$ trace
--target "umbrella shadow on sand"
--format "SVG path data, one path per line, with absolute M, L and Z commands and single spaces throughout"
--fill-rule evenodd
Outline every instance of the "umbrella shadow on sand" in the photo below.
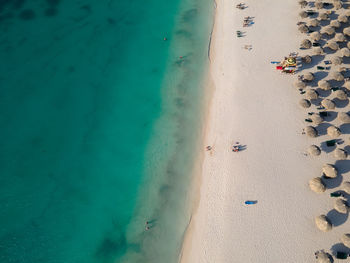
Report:
M 343 178 L 343 177 L 339 175 L 335 178 L 329 178 L 322 176 L 322 179 L 325 184 L 327 189 L 333 189 L 340 186 L 342 184 Z
M 346 252 L 344 253 L 350 254 L 350 248 L 348 248 L 342 243 L 337 243 L 333 245 L 330 250 L 331 250 L 333 256 L 336 256 L 337 252 Z
M 332 210 L 328 212 L 326 216 L 328 217 L 331 222 L 334 227 L 335 227 L 339 226 L 343 224 L 347 221 L 348 217 L 348 212 L 347 214 L 343 214 L 338 212 L 334 209 L 332 209 Z

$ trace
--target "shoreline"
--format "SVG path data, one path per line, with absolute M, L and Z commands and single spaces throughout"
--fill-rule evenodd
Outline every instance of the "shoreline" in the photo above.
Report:
M 318 159 L 305 155 L 308 147 L 315 142 L 302 135 L 301 131 L 306 126 L 304 120 L 308 114 L 297 105 L 301 97 L 292 84 L 298 76 L 281 75 L 269 61 L 280 60 L 293 51 L 309 55 L 311 50 L 299 51 L 299 44 L 306 36 L 299 33 L 296 23 L 301 20 L 298 14 L 300 10 L 298 3 L 292 0 L 283 1 L 269 0 L 261 4 L 250 0 L 245 1 L 248 7 L 245 11 L 234 8 L 234 3 L 227 0 L 218 0 L 216 6 L 213 33 L 210 45 L 210 70 L 209 74 L 213 81 L 213 95 L 209 104 L 202 146 L 209 145 L 213 146 L 212 154 L 204 153 L 200 178 L 193 187 L 199 189 L 198 200 L 192 211 L 192 218 L 185 235 L 179 262 L 184 263 L 221 262 L 279 262 L 282 257 L 285 262 L 313 262 L 315 251 L 322 249 L 329 250 L 337 242 L 349 223 L 344 223 L 325 235 L 314 226 L 314 217 L 332 210 L 333 200 L 329 199 L 329 194 L 317 195 L 309 190 L 308 180 L 319 175 L 325 162 L 330 162 L 329 155 L 324 153 Z M 246 147 L 241 153 L 231 153 L 230 148 L 237 140 Z M 242 21 L 244 16 L 253 16 L 255 23 L 250 27 L 242 28 Z M 244 206 L 244 200 L 258 200 L 257 205 L 250 207 Z M 234 30 L 241 30 L 246 32 L 242 38 L 236 38 Z M 250 52 L 241 47 L 250 43 L 253 48 Z

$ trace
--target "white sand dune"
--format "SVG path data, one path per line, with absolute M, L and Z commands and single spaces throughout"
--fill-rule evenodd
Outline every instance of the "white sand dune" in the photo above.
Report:
M 326 214 L 333 209 L 333 200 L 328 194 L 339 188 L 328 189 L 324 194 L 317 194 L 310 191 L 308 184 L 309 179 L 321 175 L 322 165 L 327 162 L 334 163 L 335 159 L 329 154 L 322 153 L 319 157 L 305 156 L 308 146 L 327 140 L 327 136 L 311 139 L 300 133 L 306 125 L 307 110 L 299 108 L 298 102 L 302 97 L 292 85 L 297 76 L 281 75 L 269 61 L 280 61 L 291 52 L 298 51 L 299 43 L 305 36 L 298 32 L 297 22 L 300 9 L 296 0 L 282 0 L 246 1 L 248 8 L 241 10 L 234 8 L 237 3 L 230 0 L 218 0 L 211 54 L 211 72 L 215 88 L 210 108 L 209 123 L 204 144 L 213 146 L 212 154 L 207 153 L 204 159 L 199 202 L 186 237 L 181 261 L 187 263 L 209 262 L 260 263 L 278 263 L 314 262 L 314 252 L 321 249 L 328 251 L 339 242 L 342 234 L 350 230 L 350 220 L 346 220 L 347 216 L 335 216 L 332 211 L 330 216 L 337 219 L 336 225 L 332 231 L 324 234 L 315 227 L 314 218 L 321 214 Z M 242 21 L 245 16 L 253 16 L 255 24 L 250 27 L 242 28 Z M 238 153 L 232 153 L 231 146 L 237 141 L 242 145 L 246 145 L 246 149 Z M 257 200 L 258 204 L 248 207 L 244 204 L 244 200 Z M 245 31 L 245 37 L 236 38 L 235 30 Z M 253 48 L 250 52 L 241 47 L 246 44 L 251 44 Z M 343 180 L 350 178 L 346 173 Z

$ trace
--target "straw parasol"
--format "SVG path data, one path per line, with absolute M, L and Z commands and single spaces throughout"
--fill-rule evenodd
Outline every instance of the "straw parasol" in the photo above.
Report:
M 321 34 L 319 32 L 315 31 L 316 32 L 312 32 L 310 35 L 311 39 L 314 41 L 319 41 L 321 38 Z
M 338 159 L 343 160 L 347 159 L 348 153 L 343 149 L 338 148 L 334 150 L 334 157 Z
M 310 126 L 308 126 L 305 128 L 305 132 L 309 137 L 313 137 L 313 138 L 318 136 L 318 132 L 317 131 L 314 127 Z
M 324 54 L 324 52 L 322 48 L 318 46 L 319 47 L 314 47 L 312 50 L 314 55 L 320 55 Z
M 324 176 L 328 178 L 336 178 L 338 174 L 338 172 L 335 166 L 330 164 L 325 164 L 324 166 L 323 164 L 322 171 Z
M 303 24 L 301 24 L 298 28 L 298 30 L 302 33 L 308 33 L 309 31 L 309 29 L 307 25 Z
M 329 18 L 328 14 L 324 12 L 325 13 L 320 13 L 319 16 L 319 20 L 328 20 Z
M 321 178 L 322 177 L 316 177 L 312 179 L 309 182 L 309 186 L 312 191 L 317 193 L 321 193 L 325 192 L 326 188 L 326 187 Z
M 343 42 L 347 41 L 347 40 L 344 34 L 342 33 L 336 33 L 334 39 L 336 42 Z
M 344 47 L 344 49 L 343 47 L 340 51 L 343 57 L 350 57 L 350 52 L 349 48 Z
M 306 39 L 302 40 L 302 41 L 300 45 L 300 47 L 304 49 L 308 49 L 311 48 L 312 44 L 310 40 Z
M 344 182 L 342 185 L 342 187 L 343 191 L 344 191 L 348 194 L 350 194 L 350 182 L 346 181 L 348 182 Z
M 295 83 L 294 81 L 294 86 L 298 89 L 303 89 L 307 86 L 306 85 L 303 81 L 296 81 Z
M 323 122 L 323 119 L 319 113 L 316 113 L 312 115 L 311 118 L 312 122 L 317 125 Z
M 335 28 L 339 28 L 341 25 L 339 21 L 333 20 L 330 22 L 330 26 L 334 27 Z
M 338 10 L 342 8 L 342 3 L 339 1 L 337 1 L 333 3 L 334 9 Z
M 318 99 L 319 95 L 317 91 L 314 89 L 311 89 L 307 90 L 305 94 L 306 98 L 310 100 L 314 100 Z
M 308 4 L 308 2 L 304 0 L 301 0 L 298 2 L 301 7 L 302 8 L 306 7 Z
M 341 72 L 346 72 L 347 70 L 347 68 L 345 67 L 337 67 L 336 70 L 338 72 L 343 73 Z
M 347 48 L 349 48 L 350 50 L 350 42 L 347 42 Z
M 307 18 L 308 17 L 308 13 L 305 11 L 301 11 L 299 14 L 300 17 L 303 18 Z
M 308 149 L 309 154 L 315 156 L 319 156 L 321 154 L 321 150 L 318 146 L 314 145 L 311 145 Z M 319 178 L 321 177 L 316 177 Z
M 347 27 L 343 29 L 344 36 L 345 35 L 350 36 L 350 27 Z
M 348 20 L 347 16 L 343 15 L 340 15 L 337 20 L 338 21 L 342 23 L 347 23 L 348 21 Z
M 312 62 L 312 57 L 308 55 L 305 56 L 301 58 L 304 63 L 308 64 Z
M 321 215 L 317 217 L 316 216 L 315 221 L 316 225 L 321 231 L 326 232 L 331 230 L 332 228 L 332 224 L 328 218 L 324 215 Z
M 337 117 L 341 122 L 349 124 L 347 123 L 350 123 L 350 117 L 348 113 L 344 112 L 339 112 L 337 116 Z
M 301 99 L 299 102 L 299 105 L 304 108 L 309 108 L 311 106 L 311 102 L 309 100 L 305 99 Z
M 316 19 L 313 19 L 309 21 L 309 26 L 315 27 L 319 26 L 320 22 L 320 21 Z
M 335 29 L 333 27 L 329 26 L 325 26 L 325 27 L 321 29 L 321 32 L 322 34 L 326 34 L 330 36 L 331 35 L 335 34 Z
M 344 79 L 344 77 L 340 72 L 334 71 L 332 73 L 331 71 L 330 78 L 331 79 L 332 79 L 336 81 L 343 81 Z
M 335 97 L 340 100 L 347 100 L 348 97 L 345 91 L 341 90 L 338 90 L 334 92 Z
M 337 41 L 331 41 L 327 43 L 326 46 L 332 50 L 336 51 L 337 50 L 339 49 L 339 45 L 335 42 Z
M 338 65 L 342 64 L 342 58 L 337 56 L 335 56 L 331 58 L 331 61 L 333 65 Z
M 332 263 L 333 261 L 331 255 L 323 251 L 319 251 L 315 253 L 317 259 L 317 263 Z
M 344 14 L 345 16 L 350 17 L 350 10 L 346 10 Z
M 332 100 L 328 99 L 324 99 L 321 101 L 321 105 L 328 110 L 333 109 L 335 109 L 335 104 Z
M 318 83 L 318 87 L 323 90 L 330 90 L 331 88 L 329 82 L 325 80 L 320 80 Z
M 350 81 L 347 81 L 344 83 L 344 87 L 348 90 L 350 90 Z
M 346 202 L 346 201 L 341 198 L 337 198 L 334 203 L 334 209 L 338 212 L 343 214 L 347 214 L 348 212 L 349 207 L 348 206 Z
M 350 234 L 343 234 L 341 238 L 341 242 L 347 247 L 350 248 Z
M 323 7 L 323 2 L 317 1 L 318 2 L 314 2 L 316 3 L 314 4 L 317 9 L 322 9 Z
M 303 75 L 303 79 L 307 81 L 311 81 L 315 78 L 314 77 L 313 73 L 309 72 L 308 72 Z
M 332 138 L 336 138 L 340 136 L 341 134 L 341 132 L 339 128 L 335 126 L 329 126 L 327 129 L 327 134 Z

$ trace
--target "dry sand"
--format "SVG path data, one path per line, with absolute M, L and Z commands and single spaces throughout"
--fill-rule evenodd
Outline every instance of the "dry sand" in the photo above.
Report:
M 181 262 L 186 263 L 218 262 L 251 263 L 278 263 L 314 262 L 314 252 L 321 249 L 330 250 L 332 246 L 339 243 L 341 235 L 350 230 L 350 220 L 346 220 L 348 216 L 340 216 L 332 211 L 334 199 L 329 197 L 329 193 L 335 191 L 341 180 L 350 179 L 347 173 L 334 181 L 332 188 L 321 194 L 312 193 L 308 187 L 308 180 L 321 175 L 322 165 L 327 162 L 334 163 L 336 159 L 330 154 L 323 153 L 318 157 L 305 156 L 308 146 L 330 139 L 326 135 L 311 139 L 300 133 L 306 125 L 307 111 L 315 111 L 315 106 L 307 110 L 300 108 L 298 102 L 302 97 L 292 85 L 297 76 L 281 75 L 269 61 L 280 61 L 291 52 L 298 51 L 300 41 L 306 37 L 298 32 L 296 23 L 301 20 L 298 16 L 300 9 L 296 0 L 282 0 L 246 1 L 248 8 L 241 10 L 234 8 L 237 3 L 230 0 L 218 0 L 211 53 L 211 73 L 215 87 L 210 108 L 209 124 L 206 133 L 205 144 L 214 147 L 211 153 L 207 152 L 203 162 L 199 204 L 194 213 L 184 244 Z M 331 232 L 324 233 L 315 228 L 314 217 L 330 212 L 331 219 L 336 219 L 335 226 Z M 253 16 L 255 24 L 250 27 L 242 28 L 242 21 L 245 16 Z M 231 146 L 237 141 L 242 145 L 246 145 L 246 149 L 238 153 L 232 153 Z M 256 205 L 248 206 L 244 205 L 244 200 L 258 200 Z M 236 30 L 246 31 L 244 38 L 237 38 L 235 34 Z M 249 51 L 242 48 L 246 44 L 251 44 L 253 49 Z

